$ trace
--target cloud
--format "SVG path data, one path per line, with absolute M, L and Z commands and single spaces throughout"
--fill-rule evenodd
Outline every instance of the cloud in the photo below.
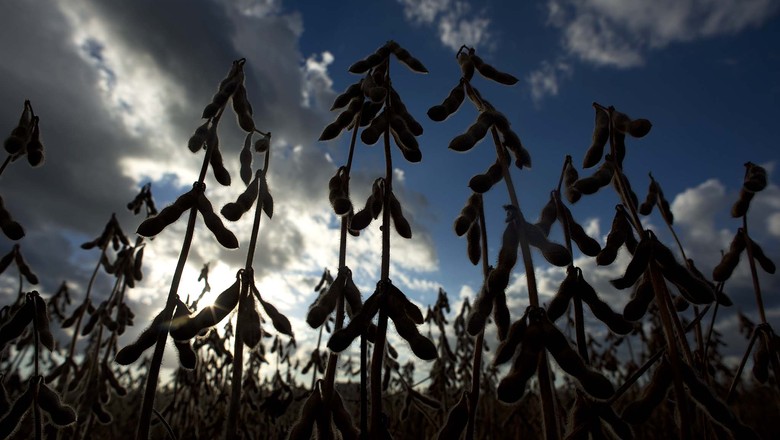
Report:
M 443 45 L 456 51 L 464 44 L 472 47 L 485 46 L 489 47 L 493 44 L 492 35 L 489 30 L 491 22 L 482 11 L 475 15 L 471 14 L 471 6 L 467 1 L 459 0 L 425 0 L 421 1 L 409 0 L 397 0 L 403 5 L 405 18 L 413 24 L 432 26 L 436 27 L 440 41 Z
M 300 342 L 317 336 L 299 318 L 312 298 L 310 278 L 327 266 L 333 268 L 338 260 L 338 224 L 323 186 L 337 168 L 329 157 L 336 144 L 316 145 L 321 129 L 334 119 L 328 108 L 336 95 L 328 69 L 335 59 L 328 50 L 304 56 L 299 48 L 304 22 L 297 12 L 284 12 L 277 1 L 140 1 L 107 6 L 105 2 L 86 0 L 47 2 L 35 0 L 15 5 L 11 13 L 0 15 L 0 50 L 13 61 L 0 71 L 0 99 L 9 105 L 0 106 L 0 122 L 9 128 L 19 117 L 24 99 L 30 98 L 40 120 L 48 160 L 41 169 L 30 169 L 21 161 L 8 167 L 2 175 L 2 194 L 7 208 L 29 233 L 20 243 L 26 259 L 41 279 L 43 296 L 54 292 L 63 279 L 67 279 L 78 302 L 98 256 L 77 247 L 98 234 L 114 211 L 130 236 L 140 222 L 123 207 L 137 193 L 139 186 L 149 180 L 160 208 L 191 187 L 204 156 L 190 153 L 185 143 L 201 122 L 200 114 L 233 61 L 246 56 L 246 84 L 258 128 L 272 131 L 272 152 L 268 183 L 276 202 L 273 220 L 263 218 L 254 263 L 258 288 L 292 320 Z M 146 244 L 144 281 L 128 294 L 137 315 L 137 327 L 142 327 L 161 309 L 181 247 L 186 222 L 181 219 Z M 221 248 L 199 219 L 180 290 L 181 297 L 198 294 L 202 287 L 196 280 L 203 264 L 211 261 L 213 296 L 228 286 L 244 262 L 252 215 L 228 226 L 237 235 L 242 249 L 230 251 Z M 418 273 L 437 269 L 438 262 L 431 236 L 413 220 L 428 209 L 424 196 L 405 189 L 401 178 L 395 185 L 415 234 L 415 240 L 393 243 L 394 270 L 403 271 L 410 286 L 430 290 L 430 283 Z M 209 170 L 206 193 L 216 209 L 235 199 L 241 190 L 237 157 L 244 138 L 230 115 L 220 123 L 220 145 L 234 182 L 228 189 L 215 183 Z M 348 264 L 356 266 L 361 286 L 375 284 L 382 250 L 377 224 L 374 229 L 351 241 Z M 0 279 L 0 294 L 4 299 L 15 298 L 17 279 L 11 270 Z M 352 182 L 356 194 L 367 195 L 374 177 L 355 171 Z M 99 274 L 94 295 L 101 300 L 111 289 L 112 278 Z M 4 254 L 13 244 L 3 237 L 0 246 Z
M 559 92 L 560 83 L 572 76 L 572 68 L 567 62 L 561 59 L 552 64 L 544 60 L 540 67 L 529 74 L 526 79 L 530 86 L 532 99 L 537 103 L 547 96 L 557 96 Z
M 666 0 L 651 2 L 640 0 L 548 0 L 546 4 L 547 23 L 560 31 L 560 44 L 562 53 L 557 55 L 554 62 L 544 61 L 526 77 L 531 89 L 531 96 L 536 103 L 548 96 L 557 96 L 562 83 L 573 75 L 572 63 L 575 59 L 591 65 L 625 69 L 643 65 L 648 52 L 665 48 L 671 44 L 688 42 L 722 35 L 735 34 L 751 27 L 758 27 L 780 10 L 779 4 L 771 0 L 715 0 L 711 1 L 695 0 Z
M 646 51 L 663 48 L 676 42 L 687 42 L 721 35 L 737 33 L 747 28 L 759 26 L 779 10 L 778 3 L 771 0 L 716 0 L 712 1 L 690 0 L 666 0 L 651 3 L 640 0 L 549 0 L 547 4 L 548 22 L 562 31 L 562 45 L 566 53 L 588 63 L 623 68 L 633 67 L 643 64 Z

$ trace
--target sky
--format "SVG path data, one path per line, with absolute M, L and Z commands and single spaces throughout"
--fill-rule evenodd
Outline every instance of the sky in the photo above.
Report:
M 419 138 L 424 160 L 414 165 L 395 155 L 394 186 L 413 227 L 413 240 L 393 239 L 391 279 L 421 307 L 434 303 L 439 287 L 447 291 L 454 309 L 481 288 L 481 269 L 468 263 L 465 240 L 454 235 L 451 225 L 469 195 L 468 180 L 494 162 L 494 151 L 483 143 L 466 154 L 448 150 L 449 139 L 465 131 L 478 114 L 467 104 L 445 122 L 435 123 L 426 117 L 427 108 L 441 102 L 461 76 L 454 54 L 462 44 L 474 48 L 486 62 L 521 79 L 510 88 L 475 77 L 473 84 L 508 118 L 533 158 L 533 168 L 512 171 L 524 215 L 535 220 L 556 183 L 565 155 L 571 154 L 578 169 L 591 138 L 594 101 L 652 121 L 653 129 L 644 139 L 629 139 L 625 170 L 640 197 L 645 196 L 648 171 L 660 182 L 676 216 L 675 226 L 688 254 L 708 274 L 741 223 L 727 214 L 740 189 L 747 160 L 766 167 L 771 184 L 755 198 L 749 216 L 751 234 L 773 260 L 780 261 L 780 192 L 774 172 L 778 164 L 776 126 L 780 116 L 780 0 L 592 0 L 486 1 L 447 0 L 315 1 L 247 0 L 191 0 L 115 2 L 96 0 L 26 1 L 0 5 L 0 130 L 12 131 L 27 98 L 39 116 L 47 162 L 33 170 L 23 161 L 12 163 L 0 178 L 0 192 L 8 209 L 28 232 L 19 242 L 24 256 L 42 281 L 38 288 L 46 297 L 65 279 L 78 302 L 99 254 L 78 247 L 97 236 L 114 211 L 128 234 L 141 222 L 124 207 L 147 181 L 160 207 L 171 202 L 195 182 L 202 157 L 186 149 L 187 139 L 201 122 L 199 116 L 234 59 L 246 57 L 247 87 L 257 126 L 273 133 L 269 186 L 276 202 L 273 220 L 263 220 L 254 266 L 261 293 L 291 319 L 304 360 L 318 333 L 305 325 L 305 314 L 323 268 L 335 271 L 338 261 L 338 224 L 327 199 L 326 182 L 346 159 L 349 136 L 318 143 L 321 130 L 337 116 L 328 110 L 336 96 L 360 78 L 347 69 L 390 39 L 396 41 L 424 63 L 430 73 L 421 75 L 393 66 L 393 85 L 426 132 Z M 180 220 L 147 245 L 144 281 L 128 295 L 137 310 L 137 332 L 162 308 L 186 226 Z M 179 294 L 197 295 L 202 287 L 196 280 L 202 264 L 210 262 L 214 295 L 228 286 L 243 263 L 251 225 L 244 220 L 230 225 L 243 247 L 236 251 L 222 250 L 207 231 L 199 226 Z M 381 249 L 378 222 L 359 238 L 350 240 L 347 261 L 364 296 L 370 294 L 379 276 Z M 726 289 L 736 305 L 722 315 L 717 327 L 735 347 L 743 347 L 734 310 L 758 318 L 747 264 L 742 263 Z M 209 176 L 207 195 L 219 207 L 241 193 L 237 158 L 243 140 L 239 128 L 227 120 L 220 133 L 222 149 L 235 184 L 222 188 Z M 605 191 L 571 206 L 575 218 L 603 243 L 618 199 L 613 192 Z M 351 183 L 353 202 L 360 206 L 384 168 L 380 148 L 358 145 Z M 576 261 L 602 297 L 620 311 L 629 297 L 608 285 L 629 259 L 622 253 L 615 266 L 604 269 L 576 253 Z M 491 262 L 495 261 L 503 226 L 506 190 L 496 187 L 486 199 Z M 534 254 L 542 302 L 550 300 L 565 272 L 549 266 Z M 508 292 L 513 319 L 518 318 L 528 303 L 522 270 L 516 267 Z M 770 323 L 780 325 L 777 277 L 760 275 Z M 6 304 L 15 298 L 19 278 L 11 269 L 0 277 L 0 301 Z M 656 212 L 644 221 L 668 242 L 669 235 Z M 99 276 L 95 295 L 100 299 L 110 292 L 110 277 Z M 12 241 L 0 236 L 0 253 L 12 247 Z M 605 330 L 591 322 L 594 335 Z

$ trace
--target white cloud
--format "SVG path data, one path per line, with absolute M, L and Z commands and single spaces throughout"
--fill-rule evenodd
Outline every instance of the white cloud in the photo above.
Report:
M 767 228 L 770 233 L 775 237 L 780 238 L 780 213 L 775 213 L 768 217 L 766 221 L 767 223 Z
M 470 4 L 463 0 L 397 0 L 403 5 L 405 18 L 414 24 L 421 25 L 432 25 L 436 26 L 440 42 L 445 46 L 457 51 L 463 45 L 474 47 L 492 45 L 492 36 L 489 29 L 491 23 L 490 19 L 486 18 L 483 12 L 476 14 L 472 14 Z
M 640 65 L 644 62 L 644 55 L 649 50 L 662 48 L 675 42 L 686 42 L 720 35 L 737 33 L 747 28 L 759 26 L 778 11 L 780 5 L 774 0 L 665 0 L 650 2 L 639 0 L 551 0 L 547 2 L 548 22 L 563 31 L 562 45 L 567 53 L 592 64 L 625 68 Z
M 560 84 L 563 80 L 570 78 L 572 74 L 572 69 L 570 65 L 563 60 L 559 60 L 554 63 L 544 61 L 540 67 L 529 74 L 526 79 L 530 86 L 532 99 L 537 103 L 546 96 L 558 96 Z

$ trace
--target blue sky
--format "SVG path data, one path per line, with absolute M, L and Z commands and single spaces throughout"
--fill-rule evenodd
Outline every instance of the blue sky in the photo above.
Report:
M 321 268 L 337 266 L 337 235 L 324 188 L 335 167 L 346 159 L 347 135 L 326 143 L 316 142 L 323 127 L 336 117 L 328 111 L 334 97 L 359 78 L 346 69 L 392 38 L 423 62 L 431 73 L 422 76 L 394 66 L 393 82 L 407 106 L 426 129 L 420 141 L 424 161 L 411 165 L 396 157 L 399 195 L 416 234 L 412 242 L 393 241 L 393 279 L 422 306 L 434 301 L 441 285 L 455 302 L 479 289 L 480 269 L 468 263 L 464 241 L 453 234 L 451 225 L 469 194 L 466 182 L 493 162 L 492 148 L 484 143 L 465 155 L 447 150 L 448 140 L 464 131 L 477 115 L 468 105 L 443 123 L 433 123 L 424 115 L 429 107 L 440 102 L 461 77 L 454 55 L 460 44 L 474 46 L 486 62 L 521 79 L 509 88 L 476 78 L 474 84 L 507 117 L 533 157 L 533 169 L 514 172 L 525 216 L 536 218 L 557 178 L 564 156 L 571 153 L 579 168 L 593 128 L 593 100 L 654 122 L 648 137 L 629 141 L 626 170 L 641 198 L 651 170 L 672 203 L 683 244 L 707 274 L 739 224 L 727 214 L 739 190 L 746 160 L 766 166 L 772 184 L 754 200 L 750 231 L 776 261 L 780 255 L 780 192 L 775 179 L 780 92 L 780 2 L 775 0 L 715 1 L 566 0 L 469 2 L 464 0 L 307 2 L 214 0 L 116 3 L 96 0 L 44 2 L 4 3 L 0 20 L 0 103 L 0 122 L 10 132 L 27 97 L 40 117 L 48 161 L 40 170 L 13 163 L 0 179 L 0 193 L 14 216 L 28 228 L 21 249 L 43 280 L 42 291 L 49 294 L 66 278 L 77 292 L 84 287 L 95 257 L 77 246 L 99 233 L 111 213 L 117 211 L 128 233 L 140 222 L 122 210 L 141 185 L 150 179 L 159 205 L 169 202 L 195 179 L 199 159 L 184 148 L 202 110 L 233 59 L 247 57 L 248 89 L 259 126 L 274 133 L 270 184 L 277 201 L 275 220 L 264 224 L 256 262 L 260 286 L 291 318 L 303 346 L 316 340 L 316 331 L 305 329 L 304 315 Z M 183 223 L 152 242 L 145 257 L 155 263 L 132 297 L 148 314 L 158 311 L 176 259 Z M 195 281 L 202 263 L 212 261 L 214 290 L 226 287 L 243 260 L 244 251 L 224 252 L 201 230 L 186 271 L 183 290 L 193 295 L 201 290 Z M 379 277 L 378 229 L 373 230 L 351 243 L 349 260 L 366 295 Z M 607 190 L 572 207 L 575 217 L 601 240 L 607 232 L 617 198 Z M 355 204 L 361 204 L 382 168 L 380 149 L 360 146 L 352 186 Z M 578 261 L 601 295 L 620 308 L 628 298 L 607 285 L 620 267 L 597 271 L 591 261 Z M 488 199 L 490 243 L 499 242 L 506 192 L 497 186 Z M 755 310 L 746 269 L 732 282 L 735 301 L 748 314 Z M 537 264 L 544 300 L 554 293 L 564 271 Z M 514 317 L 526 304 L 522 273 L 517 269 L 509 291 Z M 240 135 L 232 126 L 221 135 L 236 177 Z M 236 197 L 239 187 L 222 188 L 209 183 L 209 196 L 218 206 Z M 0 286 L 10 299 L 16 290 L 16 276 L 3 275 Z M 769 314 L 777 327 L 780 302 L 768 297 Z M 233 226 L 244 247 L 249 237 L 247 222 Z M 761 279 L 769 293 L 780 285 L 772 276 Z M 663 232 L 661 218 L 650 216 L 647 224 Z M 724 330 L 735 328 L 731 317 L 721 322 Z M 12 245 L 0 237 L 0 251 Z

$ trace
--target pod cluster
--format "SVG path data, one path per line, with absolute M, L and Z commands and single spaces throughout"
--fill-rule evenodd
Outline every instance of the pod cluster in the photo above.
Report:
M 4 147 L 6 151 L 10 156 L 11 161 L 15 161 L 26 155 L 28 162 L 31 166 L 36 167 L 42 164 L 44 159 L 44 147 L 40 138 L 39 118 L 35 114 L 29 100 L 24 101 L 24 107 L 18 123 L 11 132 L 4 142 Z
M 732 217 L 736 218 L 745 216 L 749 208 L 752 199 L 756 193 L 762 191 L 767 185 L 768 180 L 766 170 L 762 167 L 750 162 L 745 163 L 746 170 L 745 175 L 738 199 L 732 207 L 731 212 Z
M 587 235 L 584 229 L 574 218 L 570 210 L 561 201 L 556 192 L 552 192 L 548 202 L 543 208 L 538 221 L 534 224 L 544 233 L 545 236 L 549 236 L 552 225 L 557 221 L 568 230 L 569 235 L 574 242 L 583 254 L 593 257 L 597 256 L 601 251 L 601 246 L 598 241 Z
M 414 163 L 421 161 L 422 156 L 417 139 L 423 132 L 423 128 L 409 112 L 388 78 L 389 58 L 391 54 L 413 71 L 419 73 L 428 73 L 422 63 L 393 41 L 389 41 L 366 58 L 355 63 L 349 69 L 350 73 L 365 74 L 363 78 L 350 86 L 336 98 L 331 110 L 336 110 L 344 108 L 333 122 L 324 129 L 320 137 L 321 141 L 335 139 L 344 129 L 352 129 L 356 124 L 361 127 L 365 127 L 361 134 L 361 141 L 367 145 L 374 145 L 384 133 L 388 133 L 407 161 Z
M 612 433 L 617 438 L 628 440 L 634 438 L 634 435 L 630 425 L 620 418 L 609 403 L 589 398 L 585 394 L 578 392 L 576 396 L 572 407 L 569 414 L 568 435 L 564 438 L 572 440 L 594 438 L 611 438 L 606 434 L 605 429 Z
M 20 240 L 25 234 L 23 227 L 18 222 L 14 220 L 10 213 L 6 208 L 2 197 L 0 195 L 0 228 L 7 237 L 12 240 Z
M 613 311 L 611 307 L 600 299 L 594 289 L 584 278 L 580 268 L 573 266 L 567 270 L 567 274 L 547 308 L 547 317 L 553 322 L 563 315 L 566 311 L 572 298 L 577 298 L 588 305 L 595 317 L 608 326 L 610 330 L 619 335 L 626 335 L 634 329 L 634 325 L 626 320 L 623 315 Z
M 574 204 L 583 194 L 587 195 L 592 194 L 611 183 L 616 184 L 613 179 L 622 179 L 623 184 L 628 184 L 620 169 L 616 170 L 614 164 L 616 163 L 621 168 L 625 153 L 625 139 L 626 135 L 638 138 L 643 137 L 648 134 L 652 126 L 648 119 L 633 119 L 611 107 L 606 108 L 594 102 L 595 120 L 591 144 L 587 150 L 583 159 L 583 168 L 591 168 L 605 160 L 601 165 L 592 175 L 580 178 L 574 172 L 566 170 L 567 199 Z M 604 154 L 604 149 L 607 144 L 608 140 L 614 152 L 614 157 L 610 154 Z M 638 205 L 637 199 L 632 190 L 628 189 L 634 204 Z
M 316 423 L 317 433 L 316 438 L 334 438 L 330 422 L 331 418 L 340 435 L 345 440 L 357 440 L 360 434 L 344 404 L 344 401 L 337 389 L 332 390 L 332 397 L 329 403 L 324 402 L 322 393 L 323 382 L 319 379 L 302 406 L 298 418 L 290 429 L 288 439 L 293 440 L 307 440 L 313 437 Z
M 213 304 L 204 308 L 194 315 L 190 313 L 184 304 L 180 302 L 176 309 L 170 327 L 170 333 L 172 338 L 177 341 L 187 341 L 198 335 L 203 333 L 221 321 L 238 306 L 239 310 L 236 326 L 236 331 L 248 347 L 253 348 L 259 343 L 264 333 L 262 326 L 263 319 L 258 313 L 255 300 L 259 302 L 275 329 L 281 333 L 292 336 L 292 329 L 288 319 L 271 304 L 263 299 L 255 284 L 252 271 L 239 270 L 236 277 L 236 281 L 224 291 L 218 295 Z
M 306 322 L 313 328 L 318 328 L 324 324 L 335 309 L 339 298 L 343 297 L 347 306 L 347 313 L 351 317 L 360 312 L 363 306 L 360 292 L 352 278 L 352 272 L 348 267 L 344 266 L 339 271 L 335 279 L 333 279 L 328 271 L 324 272 L 320 282 L 315 290 L 319 292 L 318 296 L 310 306 L 306 318 Z
M 426 337 L 420 334 L 417 325 L 424 323 L 424 317 L 420 309 L 409 300 L 404 293 L 388 280 L 387 282 L 379 282 L 374 293 L 368 297 L 360 310 L 352 316 L 350 322 L 343 328 L 335 331 L 328 342 L 328 346 L 332 351 L 339 352 L 347 348 L 353 340 L 363 334 L 368 332 L 372 319 L 382 307 L 387 312 L 388 316 L 394 323 L 398 334 L 409 343 L 411 349 L 418 358 L 425 360 L 431 360 L 437 358 L 437 351 L 435 345 Z
M 647 272 L 651 265 L 655 265 L 665 279 L 674 285 L 685 300 L 694 304 L 709 304 L 721 298 L 716 294 L 712 284 L 677 261 L 671 250 L 659 241 L 651 231 L 647 230 L 643 234 L 627 267 L 623 276 L 610 281 L 613 286 L 619 289 L 626 289 L 636 285 L 633 296 L 626 306 L 624 313 L 625 318 L 632 321 L 640 319 L 646 312 L 648 306 L 654 296 L 651 278 Z
M 759 383 L 764 384 L 769 380 L 769 366 L 771 363 L 780 362 L 780 338 L 774 332 L 770 325 L 766 324 L 760 324 L 755 329 L 756 346 L 753 353 L 753 359 L 754 363 L 752 369 L 753 376 Z
M 29 379 L 27 389 L 12 403 L 8 403 L 8 410 L 0 419 L 0 438 L 9 438 L 16 432 L 22 420 L 29 410 L 36 406 L 46 414 L 53 425 L 60 427 L 71 425 L 76 421 L 77 416 L 75 410 L 70 406 L 63 403 L 58 393 L 43 382 L 43 377 L 39 375 L 34 375 Z
M 0 275 L 14 262 L 19 272 L 29 284 L 37 285 L 39 282 L 37 275 L 32 271 L 22 255 L 19 243 L 15 244 L 9 252 L 0 259 Z
M 709 386 L 702 381 L 693 369 L 684 362 L 680 362 L 681 377 L 689 395 L 712 421 L 720 425 L 731 433 L 735 438 L 758 439 L 759 437 L 751 428 L 743 424 L 723 401 L 715 395 Z M 664 359 L 656 369 L 640 397 L 626 406 L 621 414 L 621 418 L 630 424 L 635 425 L 645 422 L 656 408 L 663 402 L 672 384 L 673 376 L 672 368 L 668 360 Z
M 220 212 L 228 221 L 237 221 L 254 206 L 256 200 L 260 202 L 262 211 L 267 215 L 269 219 L 273 217 L 274 200 L 269 190 L 266 178 L 266 174 L 264 170 L 256 170 L 254 179 L 248 182 L 246 189 L 238 196 L 235 202 L 230 202 L 223 206 Z
M 608 379 L 599 373 L 588 368 L 566 338 L 548 317 L 543 309 L 530 307 L 519 321 L 512 324 L 507 336 L 498 347 L 494 363 L 498 365 L 514 358 L 510 371 L 500 382 L 497 391 L 499 400 L 510 403 L 518 401 L 524 394 L 527 382 L 536 373 L 542 352 L 545 348 L 553 357 L 562 370 L 577 380 L 584 391 L 594 398 L 604 400 L 610 398 L 614 393 L 614 387 Z
M 26 329 L 32 324 L 32 329 L 37 335 L 39 342 L 51 352 L 54 348 L 54 339 L 49 324 L 49 317 L 46 303 L 41 297 L 38 291 L 34 290 L 25 294 L 24 302 L 14 310 L 12 309 L 10 316 L 0 327 L 0 352 L 3 352 L 9 343 L 23 334 Z
M 146 217 L 157 214 L 158 212 L 151 193 L 151 182 L 148 183 L 144 184 L 139 192 L 132 201 L 127 204 L 127 209 L 131 211 L 135 214 L 139 214 L 143 206 L 145 210 Z
M 674 218 L 669 203 L 666 199 L 660 186 L 657 181 L 653 178 L 652 174 L 648 174 L 651 180 L 646 198 L 642 204 L 638 208 L 639 213 L 643 215 L 649 215 L 652 211 L 654 206 L 658 205 L 658 209 L 662 217 L 667 224 L 672 225 L 674 221 Z
M 195 183 L 192 189 L 178 197 L 174 203 L 162 209 L 157 215 L 147 218 L 138 226 L 137 233 L 145 237 L 152 237 L 158 234 L 168 226 L 178 220 L 185 211 L 195 208 L 200 212 L 205 224 L 214 235 L 218 242 L 224 247 L 230 249 L 238 249 L 238 241 L 234 234 L 225 227 L 221 219 L 214 211 L 212 204 L 204 194 L 205 185 Z

